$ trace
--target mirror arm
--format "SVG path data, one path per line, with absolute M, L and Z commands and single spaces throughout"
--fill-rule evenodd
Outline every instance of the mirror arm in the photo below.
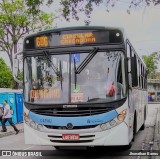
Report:
M 16 82 L 22 84 L 24 82 L 19 80 L 18 80 L 15 74 L 14 63 L 13 61 L 13 77 Z M 17 55 L 19 55 L 23 53 L 24 52 L 17 52 L 19 53 L 15 53 L 13 56 L 13 60 L 16 59 L 17 59 Z
M 18 80 L 16 76 L 14 74 L 13 76 L 14 80 L 18 83 L 22 84 L 24 82 L 22 81 Z
M 14 54 L 14 59 L 18 58 L 17 57 L 17 55 L 19 55 L 23 53 L 24 52 L 18 52 Z

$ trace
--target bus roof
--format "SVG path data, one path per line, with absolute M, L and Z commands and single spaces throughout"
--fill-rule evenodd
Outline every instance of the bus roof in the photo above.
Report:
M 54 28 L 38 32 L 31 34 L 25 37 L 28 37 L 41 34 L 50 33 L 63 31 L 78 30 L 95 30 L 93 29 L 98 30 L 120 30 L 124 35 L 124 29 L 120 27 L 112 27 L 98 26 L 78 26 L 74 27 L 70 27 L 58 28 Z
M 92 29 L 103 30 L 107 29 L 112 30 L 117 29 L 122 31 L 124 29 L 120 28 L 112 27 L 98 26 L 77 26 L 75 27 L 69 27 L 59 28 L 55 28 L 40 32 L 39 33 L 51 32 L 56 31 L 54 32 L 58 31 L 62 31 L 77 30 L 88 30 Z

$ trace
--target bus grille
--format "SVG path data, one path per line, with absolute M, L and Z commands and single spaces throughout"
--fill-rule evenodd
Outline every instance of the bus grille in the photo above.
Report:
M 93 107 L 95 108 L 73 108 L 75 109 L 71 108 L 73 109 L 57 108 L 49 108 L 45 109 L 47 108 L 43 109 L 45 108 L 37 109 L 31 109 L 32 112 L 40 115 L 51 116 L 66 117 L 70 117 L 83 116 L 87 116 L 100 114 L 105 113 L 109 111 L 113 110 L 113 108 L 99 108 Z
M 99 125 L 88 125 L 86 126 L 74 126 L 71 130 L 84 129 L 89 129 L 94 128 Z M 65 130 L 69 130 L 71 129 L 67 129 L 67 127 L 63 126 L 56 126 L 44 125 L 45 127 L 49 129 L 54 129 Z
M 69 141 L 65 140 L 67 141 L 63 140 L 50 140 L 51 142 L 62 143 L 82 143 L 93 142 L 93 140 L 81 140 Z
M 95 135 L 90 135 L 80 136 L 80 140 L 62 140 L 62 136 L 50 135 L 47 136 L 49 137 L 51 142 L 62 143 L 82 143 L 93 142 Z

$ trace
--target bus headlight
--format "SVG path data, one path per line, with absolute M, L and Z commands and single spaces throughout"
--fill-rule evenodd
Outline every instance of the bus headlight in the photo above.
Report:
M 101 124 L 100 127 L 102 130 L 106 130 L 107 128 L 107 123 L 103 124 Z
M 31 120 L 28 115 L 24 112 L 23 114 L 25 123 L 32 128 L 39 131 L 42 131 L 43 127 L 43 125 L 37 123 Z
M 116 121 L 114 120 L 113 120 L 109 122 L 110 126 L 113 127 L 117 125 Z
M 43 130 L 43 125 L 41 124 L 39 124 L 35 122 L 30 119 L 30 122 L 26 122 L 27 125 L 36 130 L 41 131 Z
M 127 110 L 126 109 L 124 110 L 117 115 L 117 117 L 110 121 L 106 123 L 100 124 L 102 125 L 97 126 L 97 130 L 95 131 L 99 132 L 97 131 L 102 131 L 110 129 L 118 125 L 123 122 L 127 114 Z
M 37 130 L 42 130 L 43 129 L 43 125 L 39 124 L 37 126 Z
M 30 122 L 30 127 L 35 129 L 36 127 L 36 123 L 33 121 Z

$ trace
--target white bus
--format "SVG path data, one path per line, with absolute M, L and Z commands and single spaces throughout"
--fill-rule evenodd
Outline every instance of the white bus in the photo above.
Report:
M 64 146 L 117 146 L 122 145 L 129 148 L 135 135 L 140 129 L 144 129 L 147 112 L 147 82 L 146 67 L 127 37 L 123 30 L 119 28 L 101 27 L 85 27 L 76 27 L 56 29 L 44 31 L 25 37 L 23 48 L 24 78 L 24 123 L 25 143 L 39 145 L 51 145 L 57 148 Z

